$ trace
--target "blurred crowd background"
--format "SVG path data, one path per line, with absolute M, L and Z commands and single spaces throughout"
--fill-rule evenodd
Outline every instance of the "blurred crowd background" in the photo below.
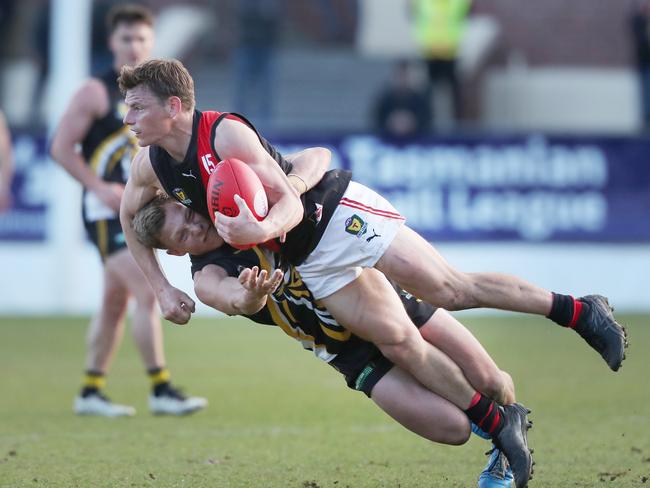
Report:
M 158 53 L 183 59 L 196 79 L 198 105 L 244 112 L 263 128 L 277 132 L 304 131 L 362 131 L 387 130 L 402 134 L 460 131 L 525 130 L 634 133 L 645 128 L 642 96 L 649 79 L 650 53 L 646 1 L 632 0 L 550 0 L 543 2 L 512 0 L 441 0 L 440 12 L 419 11 L 410 0 L 152 0 L 142 2 L 158 13 L 157 30 Z M 42 130 L 46 124 L 51 98 L 57 96 L 48 85 L 48 70 L 53 46 L 49 26 L 53 7 L 48 0 L 3 0 L 0 6 L 0 104 L 12 127 Z M 117 1 L 95 0 L 90 16 L 91 73 L 103 70 L 110 61 L 103 22 L 107 9 Z M 388 108 L 401 104 L 416 120 L 386 122 Z M 409 108 L 418 97 L 429 101 L 422 114 Z M 417 24 L 428 15 L 436 20 L 423 28 Z
M 621 309 L 649 311 L 650 227 L 646 221 L 650 208 L 650 137 L 650 0 L 149 0 L 137 2 L 148 6 L 157 14 L 154 56 L 181 59 L 194 77 L 198 109 L 243 112 L 282 152 L 312 145 L 325 145 L 333 151 L 333 164 L 354 170 L 355 178 L 387 196 L 424 237 L 434 242 L 454 265 L 465 270 L 496 270 L 515 273 L 550 289 L 606 293 Z M 6 117 L 13 141 L 15 172 L 10 192 L 0 190 L 0 268 L 13 282 L 0 296 L 0 313 L 87 313 L 98 303 L 99 284 L 100 262 L 85 238 L 79 215 L 80 187 L 48 158 L 48 140 L 73 92 L 87 76 L 105 72 L 111 63 L 104 17 L 116 0 L 1 0 L 0 5 L 0 109 Z M 191 290 L 186 262 L 167 263 L 183 282 L 178 286 Z

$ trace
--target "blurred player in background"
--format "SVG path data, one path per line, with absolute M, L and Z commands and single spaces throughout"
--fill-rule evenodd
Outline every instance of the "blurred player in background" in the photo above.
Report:
M 7 211 L 11 206 L 12 202 L 11 189 L 11 185 L 14 173 L 14 166 L 13 153 L 10 133 L 3 113 L 0 110 L 0 213 Z
M 184 396 L 172 386 L 164 355 L 162 331 L 154 292 L 127 249 L 118 214 L 122 196 L 137 143 L 122 121 L 125 111 L 125 106 L 117 85 L 118 72 L 123 65 L 133 66 L 147 59 L 152 49 L 154 40 L 153 15 L 148 9 L 138 5 L 121 4 L 111 10 L 107 17 L 109 47 L 114 57 L 112 69 L 101 77 L 88 79 L 73 97 L 55 133 L 51 147 L 51 156 L 71 175 L 83 185 L 83 220 L 89 236 L 100 252 L 104 268 L 104 286 L 101 308 L 90 324 L 87 341 L 86 377 L 81 392 L 74 400 L 74 410 L 78 415 L 131 416 L 136 412 L 132 407 L 113 403 L 103 393 L 106 373 L 123 334 L 125 315 L 130 296 L 136 301 L 132 322 L 133 335 L 152 384 L 149 406 L 153 414 L 183 415 L 202 409 L 208 404 L 204 398 Z

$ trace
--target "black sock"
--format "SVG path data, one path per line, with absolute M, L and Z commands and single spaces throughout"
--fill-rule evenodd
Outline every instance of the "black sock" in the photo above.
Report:
M 569 295 L 565 295 L 554 293 L 552 293 L 553 297 L 552 307 L 550 313 L 546 316 L 561 326 L 573 328 L 586 310 L 587 305 Z
M 472 400 L 468 409 L 464 411 L 470 420 L 482 430 L 493 437 L 498 434 L 503 426 L 504 420 L 499 407 L 496 403 L 480 393 L 476 392 Z
M 95 394 L 99 393 L 99 389 L 95 387 L 85 386 L 84 386 L 81 391 L 80 396 L 84 398 L 85 398 L 91 395 L 95 395 Z
M 170 386 L 170 382 L 162 382 L 164 383 L 159 383 L 153 386 L 153 392 L 154 396 L 159 396 L 167 392 Z

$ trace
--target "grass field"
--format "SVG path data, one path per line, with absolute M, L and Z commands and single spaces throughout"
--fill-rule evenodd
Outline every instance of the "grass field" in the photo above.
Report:
M 475 437 L 462 447 L 436 446 L 411 434 L 392 421 L 361 394 L 347 389 L 341 377 L 276 329 L 252 325 L 245 321 L 196 319 L 187 327 L 165 325 L 167 357 L 175 382 L 186 387 L 188 392 L 209 397 L 209 409 L 187 418 L 155 418 L 147 412 L 148 381 L 128 336 L 109 375 L 108 392 L 114 400 L 136 406 L 139 415 L 128 419 L 78 418 L 71 413 L 71 404 L 82 377 L 86 318 L 28 319 L 0 318 L 0 487 L 295 487 L 299 488 L 416 487 L 471 487 L 484 463 L 488 443 Z M 533 409 L 534 429 L 529 433 L 537 464 L 531 487 L 650 487 L 650 336 L 649 317 L 637 316 L 620 317 L 630 328 L 631 344 L 623 370 L 615 374 L 571 332 L 565 331 L 545 320 L 513 315 L 506 317 L 462 317 L 502 367 L 511 372 L 518 387 L 519 399 Z

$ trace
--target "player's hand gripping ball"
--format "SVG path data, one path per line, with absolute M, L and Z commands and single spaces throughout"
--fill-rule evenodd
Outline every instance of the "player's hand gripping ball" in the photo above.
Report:
M 222 160 L 210 175 L 207 186 L 207 204 L 211 219 L 214 224 L 216 212 L 235 218 L 239 213 L 239 208 L 234 198 L 237 194 L 244 200 L 254 216 L 258 221 L 262 221 L 268 213 L 268 204 L 267 197 L 262 184 L 256 173 L 245 163 L 234 158 Z M 234 246 L 240 249 L 247 249 L 258 243 L 254 243 L 246 246 Z

